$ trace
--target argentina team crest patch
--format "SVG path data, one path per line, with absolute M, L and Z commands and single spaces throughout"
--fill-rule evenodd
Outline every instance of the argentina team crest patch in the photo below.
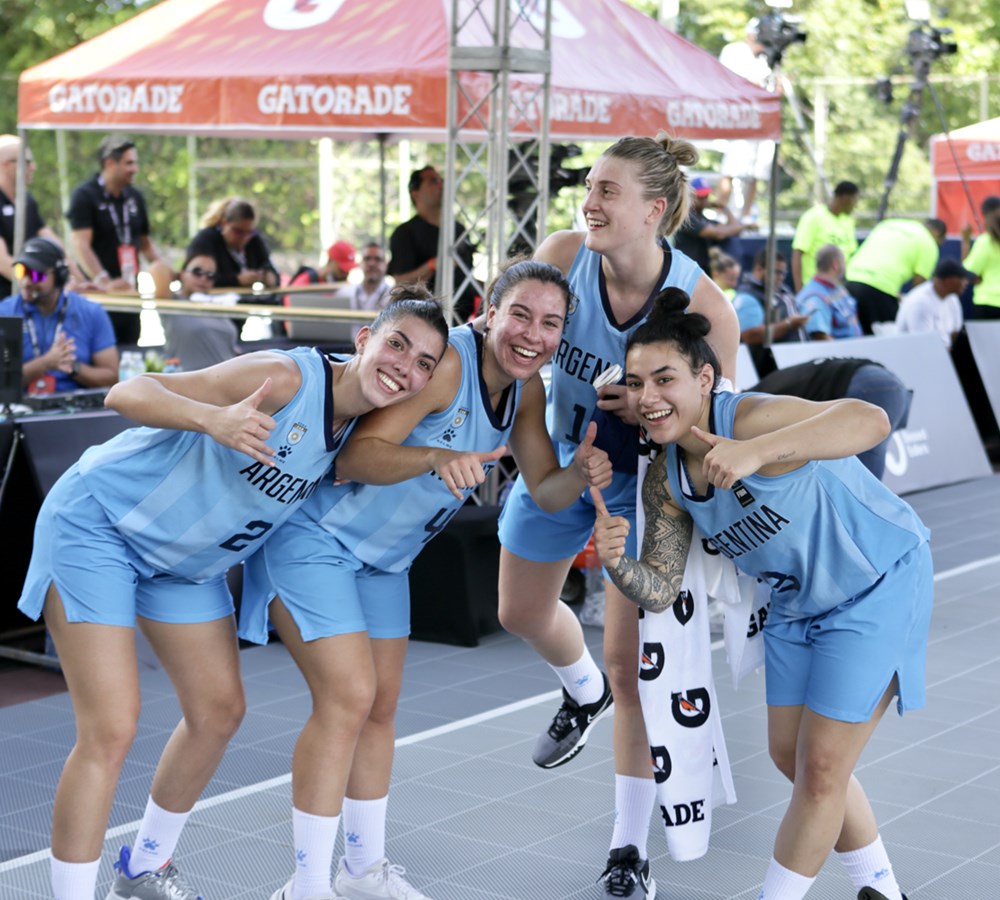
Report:
M 446 444 L 450 444 L 455 438 L 457 429 L 463 426 L 469 414 L 470 410 L 461 406 L 456 412 L 448 426 L 442 434 L 440 440 Z
M 301 442 L 307 433 L 308 429 L 303 423 L 294 423 L 287 434 L 283 443 L 277 450 L 276 455 L 280 458 L 284 459 L 289 456 L 294 446 Z

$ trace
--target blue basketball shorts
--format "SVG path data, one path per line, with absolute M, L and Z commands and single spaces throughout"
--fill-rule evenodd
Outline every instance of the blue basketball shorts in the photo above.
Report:
M 87 489 L 75 464 L 60 478 L 44 500 L 35 525 L 33 552 L 18 608 L 34 620 L 39 620 L 50 584 L 56 585 L 68 621 L 134 627 L 138 616 L 166 623 L 196 623 L 216 620 L 233 614 L 234 604 L 223 573 L 206 583 L 195 583 L 155 568 L 142 559 L 112 524 L 98 500 Z
M 293 515 L 245 562 L 243 591 L 239 620 L 239 637 L 260 644 L 267 644 L 269 630 L 267 608 L 276 595 L 288 611 L 305 641 L 355 632 L 367 632 L 372 639 L 404 638 L 410 634 L 410 613 L 408 571 L 388 573 L 361 562 L 328 531 L 304 515 Z
M 869 589 L 821 615 L 788 621 L 770 618 L 764 628 L 767 704 L 777 706 L 805 705 L 820 715 L 846 722 L 868 722 L 894 675 L 898 677 L 898 713 L 925 705 L 925 672 L 927 641 L 933 601 L 933 572 L 929 545 L 925 542 L 904 555 Z

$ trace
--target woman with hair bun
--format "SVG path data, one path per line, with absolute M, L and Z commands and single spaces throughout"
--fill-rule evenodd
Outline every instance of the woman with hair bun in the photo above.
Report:
M 276 286 L 280 280 L 278 272 L 272 262 L 267 245 L 256 227 L 256 212 L 251 203 L 238 197 L 230 197 L 215 202 L 201 219 L 202 229 L 192 238 L 185 256 L 208 255 L 216 261 L 215 287 L 249 287 L 258 282 L 270 287 Z
M 571 458 L 592 418 L 599 418 L 598 443 L 617 431 L 624 459 L 615 460 L 615 480 L 605 494 L 616 513 L 635 520 L 638 450 L 636 422 L 626 411 L 624 386 L 620 383 L 594 388 L 594 378 L 624 361 L 627 338 L 645 320 L 660 289 L 676 285 L 692 296 L 692 307 L 708 316 L 714 327 L 713 338 L 727 375 L 733 376 L 739 336 L 738 318 L 718 288 L 693 261 L 664 242 L 687 217 L 692 189 L 682 167 L 693 165 L 699 156 L 693 145 L 661 133 L 655 138 L 626 136 L 607 148 L 589 172 L 583 206 L 587 232 L 560 231 L 547 236 L 535 255 L 564 271 L 580 302 L 568 317 L 563 339 L 554 359 L 548 411 L 549 431 L 561 459 Z M 557 514 L 546 513 L 533 502 L 520 480 L 509 495 L 501 517 L 500 620 L 507 630 L 524 638 L 552 667 L 563 686 L 563 704 L 533 750 L 533 761 L 546 769 L 566 763 L 582 749 L 594 724 L 615 704 L 616 821 L 604 881 L 605 896 L 651 897 L 655 892 L 646 857 L 646 840 L 656 795 L 637 683 L 639 650 L 637 610 L 610 584 L 606 584 L 604 653 L 608 676 L 603 675 L 585 644 L 581 624 L 558 597 L 575 555 L 585 546 L 593 528 L 594 510 L 588 495 Z
M 844 863 L 861 900 L 902 900 L 872 809 L 852 769 L 894 696 L 900 713 L 923 706 L 926 647 L 934 590 L 928 531 L 911 508 L 871 474 L 855 456 L 882 441 L 890 431 L 882 409 L 854 398 L 815 403 L 795 397 L 715 391 L 719 368 L 709 340 L 710 324 L 703 316 L 685 313 L 688 298 L 679 290 L 664 291 L 648 320 L 630 339 L 626 365 L 627 404 L 654 441 L 665 448 L 648 467 L 643 493 L 646 528 L 641 557 L 626 548 L 629 520 L 611 513 L 596 490 L 595 546 L 612 580 L 635 605 L 657 613 L 673 602 L 682 578 L 693 523 L 726 558 L 771 587 L 770 609 L 764 628 L 769 753 L 779 770 L 794 783 L 791 800 L 781 824 L 760 899 L 801 900 L 833 848 Z

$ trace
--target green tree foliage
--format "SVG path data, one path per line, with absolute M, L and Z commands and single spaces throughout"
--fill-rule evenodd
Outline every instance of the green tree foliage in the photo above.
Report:
M 900 112 L 912 82 L 913 69 L 904 49 L 913 23 L 906 18 L 903 0 L 798 0 L 785 14 L 801 17 L 801 29 L 808 34 L 806 44 L 792 44 L 783 55 L 782 70 L 795 86 L 809 132 L 812 128 L 816 78 L 862 79 L 864 83 L 826 86 L 829 109 L 825 170 L 831 183 L 848 178 L 863 188 L 861 216 L 875 214 L 901 127 Z M 995 61 L 1000 44 L 1000 0 L 971 0 L 951 6 L 951 13 L 933 18 L 933 26 L 953 28 L 960 52 L 942 56 L 932 64 L 931 75 L 971 76 L 967 82 L 935 85 L 944 122 L 927 90 L 915 130 L 915 141 L 907 139 L 896 185 L 891 196 L 890 211 L 922 211 L 928 208 L 930 179 L 927 144 L 930 135 L 980 120 L 980 79 L 990 73 L 988 115 L 1000 115 L 1000 89 Z M 717 55 L 726 42 L 741 39 L 747 19 L 769 12 L 764 3 L 741 0 L 682 0 L 678 30 L 694 43 Z M 800 210 L 810 204 L 815 168 L 795 138 L 792 118 L 786 106 L 782 164 L 792 181 L 779 196 L 779 208 Z M 876 99 L 871 89 L 877 78 L 896 74 L 895 101 L 888 106 Z
M 830 108 L 826 166 L 829 180 L 852 179 L 864 187 L 863 214 L 875 212 L 900 126 L 899 115 L 911 70 L 903 51 L 910 27 L 901 0 L 797 0 L 792 13 L 802 16 L 808 41 L 788 48 L 782 68 L 795 85 L 811 130 L 815 79 L 834 77 L 864 79 L 864 84 L 827 87 Z M 317 259 L 319 248 L 317 146 L 313 141 L 199 139 L 195 205 L 199 215 L 218 197 L 240 195 L 256 205 L 262 227 L 288 269 Z M 161 0 L 3 0 L 4 28 L 0 30 L 0 133 L 16 130 L 16 81 L 20 72 L 107 30 Z M 190 236 L 188 219 L 189 155 L 184 137 L 136 134 L 142 168 L 138 180 L 149 201 L 154 237 L 164 247 L 183 248 Z M 352 142 L 334 145 L 334 234 L 358 242 L 382 234 L 377 144 Z M 998 76 L 995 62 L 1000 48 L 1000 0 L 964 0 L 934 24 L 954 28 L 960 52 L 934 62 L 932 75 Z M 747 18 L 767 11 L 763 3 L 746 0 L 681 0 L 678 30 L 687 39 L 716 55 L 726 42 L 740 38 Z M 891 210 L 921 212 L 928 207 L 927 137 L 943 129 L 930 96 L 925 96 L 915 143 L 908 141 Z M 402 159 L 399 144 L 387 145 L 386 232 L 410 214 L 404 187 L 410 168 L 428 163 L 444 166 L 443 146 L 410 144 L 410 156 Z M 32 188 L 48 221 L 58 230 L 62 224 L 55 137 L 50 131 L 29 132 L 38 169 Z M 780 205 L 790 216 L 811 204 L 813 165 L 795 141 L 787 114 L 783 162 L 791 181 L 780 196 Z M 980 82 L 937 86 L 947 125 L 953 129 L 980 119 Z M 103 134 L 71 132 L 65 136 L 69 188 L 96 171 L 96 149 Z M 569 226 L 583 191 L 570 187 L 552 198 L 549 228 Z M 868 90 L 876 78 L 894 72 L 901 78 L 892 106 L 881 105 Z M 987 115 L 1000 115 L 1000 80 L 990 82 Z M 573 167 L 588 167 L 605 144 L 585 146 L 583 155 L 571 161 Z M 656 16 L 659 0 L 628 0 L 645 13 Z M 717 167 L 720 156 L 708 150 L 704 164 Z M 471 192 L 459 200 L 472 210 L 477 201 Z

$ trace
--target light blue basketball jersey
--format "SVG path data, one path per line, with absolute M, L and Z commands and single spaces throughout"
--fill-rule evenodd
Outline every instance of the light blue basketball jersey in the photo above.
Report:
M 275 466 L 267 467 L 241 452 L 223 446 L 204 433 L 144 427 L 130 429 L 103 444 L 89 449 L 80 459 L 79 469 L 86 485 L 120 533 L 146 562 L 158 569 L 197 582 L 205 582 L 243 560 L 312 493 L 354 425 L 354 419 L 333 438 L 332 372 L 324 354 L 314 348 L 300 348 L 290 351 L 272 351 L 290 356 L 299 367 L 303 382 L 291 401 L 273 416 L 277 424 L 268 443 L 276 449 Z
M 567 275 L 578 301 L 568 315 L 560 345 L 552 360 L 552 375 L 548 398 L 547 421 L 550 433 L 558 448 L 562 464 L 566 465 L 583 436 L 596 408 L 596 393 L 593 387 L 594 378 L 613 364 L 624 366 L 628 338 L 645 320 L 652 308 L 653 299 L 664 288 L 672 286 L 691 294 L 702 274 L 700 266 L 676 248 L 664 248 L 664 262 L 660 281 L 642 308 L 629 321 L 619 325 L 613 318 L 601 263 L 602 257 L 582 244 Z
M 302 508 L 302 514 L 311 517 L 362 562 L 385 572 L 405 571 L 427 542 L 440 533 L 464 502 L 455 497 L 433 470 L 395 485 L 332 485 L 325 481 Z M 495 412 L 481 373 L 482 335 L 465 325 L 450 330 L 449 343 L 460 354 L 462 375 L 455 397 L 448 409 L 425 417 L 403 442 L 403 446 L 441 447 L 458 451 L 488 452 L 508 442 L 520 397 L 521 382 L 514 382 L 505 392 Z M 467 498 L 475 489 L 470 487 L 464 493 Z
M 793 471 L 777 477 L 749 475 L 728 491 L 709 486 L 706 497 L 692 497 L 684 471 L 682 457 L 676 445 L 668 445 L 667 471 L 671 492 L 713 546 L 742 570 L 768 583 L 771 588 L 771 616 L 784 621 L 806 618 L 829 611 L 874 585 L 901 557 L 929 539 L 929 533 L 912 508 L 874 477 L 855 457 L 812 461 Z M 737 404 L 749 394 L 715 393 L 709 431 L 731 439 Z

